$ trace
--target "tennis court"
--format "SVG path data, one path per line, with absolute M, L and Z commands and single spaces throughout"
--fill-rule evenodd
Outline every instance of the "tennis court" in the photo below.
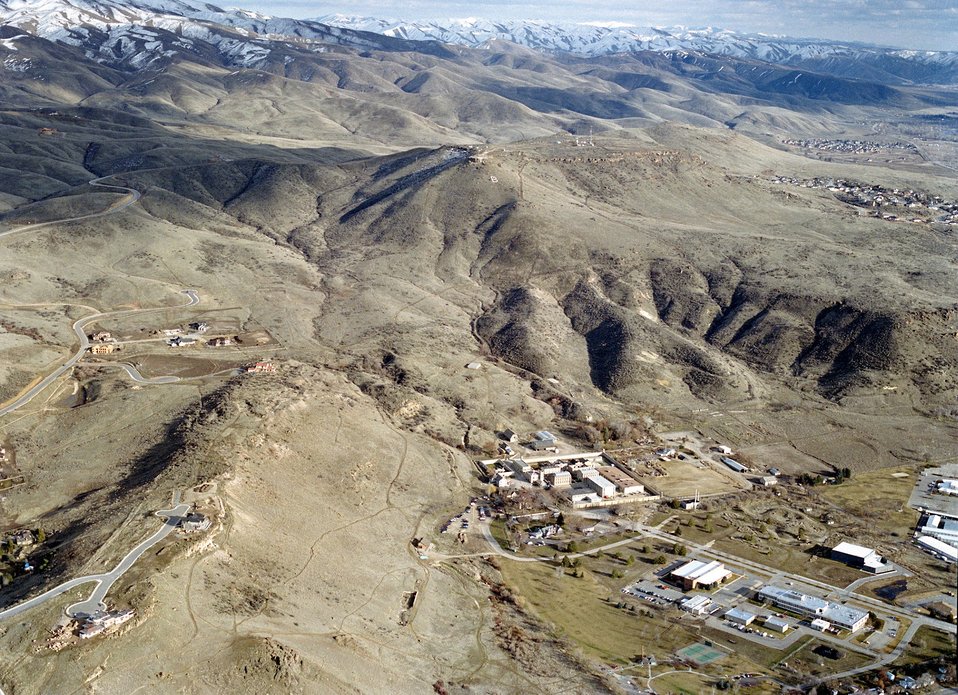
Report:
M 695 643 L 678 651 L 677 655 L 686 660 L 694 662 L 696 665 L 701 666 L 720 660 L 726 656 L 724 652 L 702 643 Z

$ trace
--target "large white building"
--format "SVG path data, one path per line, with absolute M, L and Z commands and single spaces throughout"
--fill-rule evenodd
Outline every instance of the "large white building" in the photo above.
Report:
M 958 548 L 958 519 L 939 512 L 930 512 L 923 516 L 916 533 L 925 536 L 929 536 L 952 546 Z
M 868 620 L 868 612 L 845 605 L 833 603 L 823 599 L 805 594 L 799 592 L 770 585 L 762 588 L 759 592 L 759 597 L 780 607 L 797 613 L 815 620 L 824 620 L 850 631 L 855 632 L 864 627 Z
M 721 562 L 715 561 L 707 563 L 697 560 L 692 560 L 671 572 L 669 576 L 676 583 L 682 585 L 686 591 L 698 588 L 710 588 L 719 584 L 731 575 Z
M 616 489 L 615 485 L 597 472 L 583 478 L 583 482 L 597 493 L 603 499 L 614 497 Z
M 938 493 L 948 495 L 958 495 L 958 480 L 945 479 L 937 483 L 936 490 Z
M 867 572 L 878 573 L 890 571 L 894 568 L 881 557 L 875 550 L 847 542 L 841 542 L 831 550 L 831 558 Z
M 931 536 L 919 536 L 916 541 L 920 546 L 929 551 L 933 554 L 950 563 L 958 563 L 958 549 L 951 545 Z

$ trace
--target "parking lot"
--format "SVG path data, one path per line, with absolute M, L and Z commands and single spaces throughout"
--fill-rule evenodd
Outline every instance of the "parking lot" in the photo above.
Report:
M 633 583 L 622 589 L 623 593 L 625 593 L 653 604 L 663 606 L 673 604 L 685 597 L 684 593 L 676 589 L 672 588 L 661 582 L 644 579 Z
M 941 466 L 923 471 L 919 477 L 909 500 L 909 506 L 916 509 L 932 510 L 952 516 L 958 517 L 958 496 L 952 496 L 934 493 L 936 481 L 944 479 L 958 479 L 958 464 L 946 464 Z

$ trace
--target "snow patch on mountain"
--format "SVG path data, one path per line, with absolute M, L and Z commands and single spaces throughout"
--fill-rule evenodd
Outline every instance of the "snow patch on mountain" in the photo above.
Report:
M 261 68 L 286 40 L 327 43 L 379 49 L 385 41 L 369 35 L 359 35 L 346 28 L 327 26 L 316 22 L 272 17 L 251 11 L 235 9 L 226 10 L 207 3 L 193 3 L 182 0 L 0 0 L 0 24 L 10 25 L 40 37 L 78 47 L 91 59 L 118 67 L 139 69 L 155 63 L 164 64 L 180 50 L 200 51 L 206 43 L 228 67 Z
M 412 40 L 430 40 L 483 48 L 491 39 L 507 40 L 533 49 L 577 54 L 592 57 L 616 53 L 643 51 L 665 52 L 686 51 L 797 66 L 812 62 L 825 67 L 830 59 L 837 70 L 836 61 L 867 61 L 879 65 L 898 60 L 918 65 L 958 67 L 958 52 L 915 51 L 814 39 L 797 39 L 774 35 L 741 33 L 710 27 L 695 29 L 684 27 L 641 27 L 620 23 L 591 23 L 570 24 L 531 20 L 495 21 L 472 18 L 414 22 L 335 14 L 316 18 L 322 23 Z

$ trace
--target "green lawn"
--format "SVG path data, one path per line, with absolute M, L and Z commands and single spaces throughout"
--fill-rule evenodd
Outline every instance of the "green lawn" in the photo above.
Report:
M 591 570 L 592 561 L 586 561 L 583 578 L 570 577 L 569 571 L 546 563 L 523 563 L 503 561 L 501 570 L 506 583 L 525 599 L 530 608 L 541 620 L 555 627 L 557 633 L 578 645 L 588 654 L 608 662 L 626 663 L 643 650 L 663 659 L 677 649 L 697 641 L 697 637 L 681 626 L 677 626 L 655 612 L 651 618 L 614 606 L 621 596 L 611 589 L 605 576 Z

